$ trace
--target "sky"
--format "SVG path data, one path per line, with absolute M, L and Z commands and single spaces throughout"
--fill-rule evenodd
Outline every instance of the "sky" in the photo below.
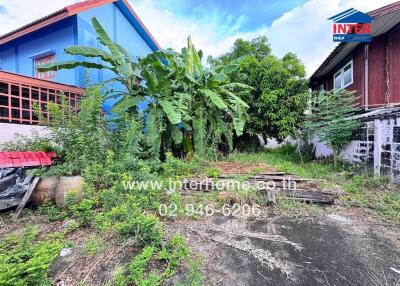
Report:
M 327 18 L 350 8 L 354 8 L 366 12 L 394 2 L 393 0 L 244 0 L 129 0 L 139 16 L 163 48 L 173 48 L 179 51 L 185 44 L 186 39 L 190 34 L 197 48 L 202 49 L 205 55 L 217 56 L 229 52 L 235 40 L 239 38 L 250 40 L 261 35 L 266 35 L 272 48 L 272 53 L 280 57 L 289 52 L 295 53 L 302 61 L 306 67 L 307 73 L 309 77 L 329 54 L 336 45 L 332 41 L 332 24 Z M 51 13 L 65 6 L 80 1 L 72 0 L 0 0 L 0 34 L 6 33 L 36 19 Z

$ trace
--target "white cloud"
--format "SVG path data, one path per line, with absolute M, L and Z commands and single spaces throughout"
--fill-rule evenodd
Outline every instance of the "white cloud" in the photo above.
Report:
M 70 0 L 26 0 L 0 0 L 0 4 L 5 10 L 0 15 L 0 35 L 2 35 L 29 23 L 37 19 L 47 15 L 60 9 L 68 5 L 80 1 Z
M 242 15 L 236 19 L 221 10 L 216 9 L 204 11 L 195 19 L 190 15 L 177 15 L 167 8 L 160 8 L 159 0 L 130 0 L 133 6 L 145 24 L 164 48 L 171 47 L 178 50 L 184 46 L 187 36 L 191 35 L 196 46 L 204 51 L 205 55 L 219 55 L 229 51 L 234 41 L 239 37 L 246 39 L 251 39 L 260 35 L 266 35 L 270 41 L 274 54 L 281 56 L 288 52 L 294 52 L 301 58 L 306 66 L 309 76 L 329 54 L 334 46 L 331 35 L 331 24 L 327 18 L 348 8 L 354 8 L 363 11 L 369 11 L 393 2 L 393 0 L 367 1 L 363 0 L 309 0 L 303 5 L 293 9 L 274 21 L 272 25 L 263 27 L 247 33 L 240 33 L 240 29 L 246 22 L 251 20 Z M 3 34 L 55 11 L 65 6 L 80 1 L 72 0 L 0 0 L 0 6 L 5 7 L 6 11 L 0 10 L 0 34 Z
M 191 35 L 193 41 L 197 47 L 202 49 L 208 55 L 218 55 L 228 51 L 230 47 L 233 43 L 236 37 L 230 38 L 230 35 L 235 34 L 245 19 L 244 15 L 237 19 L 233 19 L 221 11 L 214 10 L 207 13 L 203 13 L 197 20 L 189 17 L 178 17 L 173 12 L 166 8 L 162 9 L 158 8 L 157 1 L 131 1 L 133 7 L 143 21 L 163 48 L 173 48 L 179 51 L 186 43 L 187 36 Z
M 134 7 L 144 22 L 160 43 L 162 47 L 171 47 L 175 49 L 179 49 L 184 46 L 186 38 L 190 33 L 197 47 L 201 47 L 206 55 L 219 55 L 228 52 L 236 38 L 251 39 L 260 35 L 267 35 L 274 54 L 281 56 L 288 52 L 294 52 L 301 58 L 307 69 L 307 74 L 311 75 L 318 66 L 329 54 L 335 45 L 332 41 L 331 23 L 326 18 L 349 8 L 354 8 L 366 12 L 391 3 L 393 0 L 368 1 L 362 0 L 310 0 L 303 5 L 295 8 L 274 21 L 270 27 L 261 27 L 254 31 L 246 33 L 237 32 L 238 26 L 242 24 L 243 19 L 238 19 L 233 29 L 228 29 L 224 15 L 215 11 L 207 17 L 196 19 L 188 17 L 178 17 L 167 9 L 157 9 L 157 1 L 153 0 L 132 2 Z
M 338 0 L 312 0 L 307 2 L 302 6 L 289 11 L 273 22 L 270 28 L 265 31 L 259 31 L 266 33 L 270 41 L 274 53 L 281 56 L 286 52 L 291 51 L 297 54 L 306 66 L 308 75 L 311 75 L 333 49 L 335 45 L 332 41 L 332 23 L 326 19 L 349 8 L 354 8 L 363 12 L 367 12 L 393 2 L 393 0 L 367 1 L 363 0 L 344 1 Z

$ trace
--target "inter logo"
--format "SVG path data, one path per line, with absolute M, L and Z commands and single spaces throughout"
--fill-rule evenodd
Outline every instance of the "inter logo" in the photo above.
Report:
M 333 21 L 333 42 L 371 42 L 371 22 L 373 21 L 373 17 L 352 8 L 333 16 L 328 19 Z

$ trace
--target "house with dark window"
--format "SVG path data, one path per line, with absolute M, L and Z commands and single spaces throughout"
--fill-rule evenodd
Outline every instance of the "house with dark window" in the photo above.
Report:
M 350 161 L 364 163 L 374 171 L 375 175 L 388 174 L 395 179 L 400 179 L 400 1 L 367 13 L 373 18 L 371 25 L 372 40 L 368 43 L 360 43 L 354 42 L 340 43 L 322 63 L 310 78 L 310 85 L 312 89 L 317 90 L 345 89 L 355 91 L 359 98 L 359 104 L 362 109 L 362 113 L 356 116 L 364 122 L 363 128 L 343 152 L 342 156 Z M 316 156 L 326 156 L 330 154 L 330 150 L 323 144 L 317 144 Z
M 113 77 L 112 73 L 106 70 L 84 69 L 79 67 L 72 70 L 64 70 L 45 72 L 38 72 L 35 67 L 51 62 L 78 59 L 64 53 L 64 48 L 73 45 L 82 45 L 103 48 L 98 40 L 94 29 L 91 24 L 91 18 L 96 17 L 114 41 L 122 46 L 134 57 L 140 57 L 161 48 L 130 5 L 127 0 L 87 0 L 66 7 L 6 34 L 0 37 L 0 142 L 12 140 L 15 132 L 29 134 L 32 129 L 42 129 L 42 127 L 33 126 L 38 124 L 38 119 L 32 110 L 34 103 L 41 107 L 42 111 L 46 117 L 46 106 L 48 102 L 57 103 L 61 100 L 59 94 L 64 93 L 71 108 L 76 110 L 84 92 L 83 88 L 87 82 L 96 83 Z M 106 102 L 104 107 L 107 112 L 110 108 L 113 102 Z

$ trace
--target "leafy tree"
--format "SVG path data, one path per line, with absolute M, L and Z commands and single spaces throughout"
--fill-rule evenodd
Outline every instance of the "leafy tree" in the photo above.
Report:
M 271 49 L 267 39 L 265 36 L 260 36 L 250 41 L 246 41 L 242 39 L 237 39 L 233 46 L 232 51 L 216 59 L 211 58 L 210 56 L 209 60 L 215 63 L 219 62 L 220 64 L 231 61 L 244 56 L 250 56 L 260 61 L 267 56 L 271 54 Z
M 361 124 L 357 119 L 352 118 L 360 109 L 358 105 L 358 99 L 353 93 L 343 89 L 338 91 L 332 90 L 315 93 L 313 97 L 310 111 L 306 116 L 303 126 L 305 132 L 317 137 L 320 141 L 329 145 L 333 150 L 334 163 L 336 164 L 337 155 L 350 140 L 354 132 L 355 131 L 360 128 Z
M 248 112 L 252 120 L 248 121 L 245 129 L 248 136 L 253 136 L 256 134 L 260 134 L 266 137 L 275 137 L 279 139 L 283 139 L 294 134 L 296 127 L 298 127 L 302 116 L 307 106 L 307 83 L 305 69 L 303 65 L 296 55 L 289 53 L 282 58 L 271 55 L 271 50 L 266 37 L 259 37 L 250 41 L 245 41 L 241 39 L 236 40 L 234 45 L 232 51 L 216 59 L 209 59 L 212 64 L 224 64 L 232 59 L 242 57 L 241 65 L 241 69 L 232 74 L 231 79 L 234 81 L 246 84 L 254 88 L 251 93 L 244 94 L 240 94 L 241 98 L 250 105 Z
M 113 42 L 95 18 L 91 20 L 98 35 L 99 40 L 109 51 L 83 46 L 75 46 L 64 49 L 67 54 L 83 56 L 87 58 L 100 58 L 105 64 L 100 64 L 87 61 L 71 61 L 47 64 L 37 69 L 43 71 L 74 68 L 80 65 L 87 68 L 106 69 L 113 71 L 116 76 L 105 83 L 121 83 L 125 88 L 117 91 L 111 90 L 111 97 L 116 97 L 120 99 L 112 110 L 117 113 L 127 112 L 137 115 L 137 105 L 146 100 L 149 104 L 146 126 L 148 142 L 152 149 L 153 155 L 158 156 L 161 149 L 165 150 L 171 146 L 183 146 L 186 152 L 192 155 L 194 149 L 199 154 L 203 149 L 207 131 L 220 141 L 225 137 L 232 147 L 232 129 L 238 136 L 242 134 L 246 118 L 247 104 L 234 93 L 238 90 L 246 90 L 250 88 L 246 85 L 231 82 L 229 74 L 238 70 L 239 66 L 237 61 L 230 62 L 222 66 L 215 66 L 209 70 L 201 65 L 202 52 L 196 50 L 189 36 L 187 46 L 179 53 L 169 50 L 158 51 L 134 62 L 123 48 Z

